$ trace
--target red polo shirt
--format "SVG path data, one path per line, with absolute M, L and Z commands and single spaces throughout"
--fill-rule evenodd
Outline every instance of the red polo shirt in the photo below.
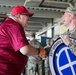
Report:
M 7 18 L 0 26 L 0 75 L 20 75 L 27 61 L 27 57 L 21 54 L 19 50 L 20 48 L 26 45 L 30 45 L 29 44 L 27 40 L 25 35 L 24 30 L 21 25 L 12 19 L 11 18 Z

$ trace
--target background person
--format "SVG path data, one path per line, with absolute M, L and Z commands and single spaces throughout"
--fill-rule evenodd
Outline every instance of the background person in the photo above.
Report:
M 50 39 L 46 39 L 46 46 L 43 48 L 47 51 L 47 55 L 48 55 L 50 48 L 51 44 L 50 46 Z
M 42 75 L 42 58 L 37 55 L 32 55 L 34 56 L 29 56 L 28 61 L 28 75 L 34 75 L 39 74 L 37 75 Z M 35 38 L 35 33 L 34 32 L 30 32 L 29 34 L 30 42 L 29 40 L 30 45 L 36 48 L 40 48 L 41 47 L 41 43 L 37 40 Z
M 24 6 L 18 6 L 20 5 L 14 7 L 9 15 L 9 16 L 0 26 L 0 75 L 20 75 L 22 71 L 23 70 L 25 65 L 27 61 L 27 56 L 34 55 L 38 55 L 42 57 L 45 57 L 46 52 L 43 48 L 37 49 L 39 48 L 35 48 L 30 45 L 29 44 L 27 40 L 25 34 L 24 29 L 28 24 L 28 20 L 31 19 L 29 18 L 33 16 L 33 13 L 28 11 Z
M 45 59 L 44 60 L 44 67 L 45 65 L 44 69 L 45 75 L 50 75 L 50 71 L 49 64 L 49 58 L 48 57 L 51 45 L 51 43 L 50 39 L 46 39 L 46 46 L 43 48 L 45 49 L 47 53 L 45 54 L 47 55 Z
M 59 35 L 55 35 L 53 38 L 53 42 L 59 38 Z

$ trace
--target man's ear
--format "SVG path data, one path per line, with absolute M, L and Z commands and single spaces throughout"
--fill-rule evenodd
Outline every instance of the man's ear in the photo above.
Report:
M 19 13 L 17 16 L 18 21 L 19 20 L 21 20 L 21 15 Z
M 20 16 L 20 14 L 18 14 L 17 17 L 18 19 Z
M 21 19 L 21 18 L 20 14 L 17 14 L 16 17 L 16 21 L 18 21 L 18 23 Z
M 70 19 L 72 20 L 74 18 L 74 14 L 70 14 Z

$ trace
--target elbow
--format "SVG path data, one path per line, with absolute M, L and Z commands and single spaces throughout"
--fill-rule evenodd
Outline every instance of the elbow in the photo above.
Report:
M 21 51 L 20 50 L 21 54 L 28 56 L 28 52 L 24 51 L 23 52 Z
M 24 55 L 29 56 L 29 52 L 30 53 L 28 48 L 24 47 L 23 46 L 20 50 L 20 53 Z

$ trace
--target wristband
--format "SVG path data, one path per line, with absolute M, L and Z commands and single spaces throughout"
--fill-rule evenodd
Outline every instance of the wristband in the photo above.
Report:
M 40 52 L 40 48 L 38 48 L 38 56 Z

